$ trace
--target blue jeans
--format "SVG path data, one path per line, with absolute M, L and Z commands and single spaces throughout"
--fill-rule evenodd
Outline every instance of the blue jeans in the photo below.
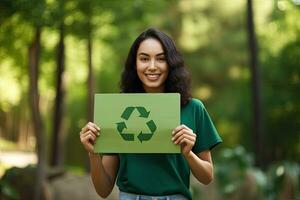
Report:
M 174 195 L 160 196 L 153 196 L 143 195 L 128 193 L 120 191 L 119 196 L 119 200 L 188 200 L 187 198 L 182 195 L 178 194 Z

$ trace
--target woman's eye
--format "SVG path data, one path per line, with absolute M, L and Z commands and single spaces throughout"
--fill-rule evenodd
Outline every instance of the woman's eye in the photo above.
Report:
M 140 60 L 143 61 L 148 61 L 148 58 L 146 57 L 141 57 Z
M 162 57 L 158 58 L 158 61 L 163 62 L 166 60 L 165 57 Z

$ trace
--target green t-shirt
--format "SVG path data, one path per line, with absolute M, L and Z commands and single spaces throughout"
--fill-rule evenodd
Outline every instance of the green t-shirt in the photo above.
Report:
M 120 162 L 117 181 L 117 185 L 121 191 L 132 193 L 157 196 L 177 194 L 181 194 L 185 196 L 189 199 L 193 199 L 189 190 L 190 178 L 190 169 L 188 164 L 182 154 L 119 154 Z M 215 128 L 202 102 L 196 99 L 192 99 L 186 106 L 181 109 L 181 124 L 184 124 L 193 130 L 193 132 L 197 134 L 196 142 L 192 150 L 196 153 L 211 149 L 222 141 Z

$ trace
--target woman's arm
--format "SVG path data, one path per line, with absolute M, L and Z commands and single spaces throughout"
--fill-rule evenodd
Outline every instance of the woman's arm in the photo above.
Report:
M 102 157 L 97 154 L 95 154 L 89 153 L 90 162 L 91 176 L 96 192 L 103 198 L 106 198 L 111 192 L 114 186 L 118 169 L 119 163 L 119 159 L 118 155 L 106 155 L 102 156 Z
M 80 139 L 82 144 L 89 154 L 91 173 L 91 177 L 96 191 L 100 196 L 104 198 L 108 196 L 111 192 L 114 186 L 118 169 L 119 163 L 119 159 L 118 155 L 105 155 L 101 157 L 99 154 L 94 153 L 94 144 L 96 139 L 100 134 L 100 129 L 95 123 L 90 122 L 80 131 Z
M 200 182 L 206 185 L 210 183 L 213 179 L 213 165 L 211 157 L 210 151 L 204 151 L 197 154 L 197 155 L 191 151 L 186 155 L 184 155 L 189 164 L 190 167 L 193 174 L 199 182 Z
M 201 152 L 196 155 L 192 150 L 196 140 L 196 135 L 191 129 L 184 125 L 182 125 L 175 128 L 172 134 L 172 141 L 176 144 L 180 144 L 181 146 L 181 151 L 183 155 L 186 159 L 190 167 L 193 174 L 197 179 L 200 182 L 204 184 L 208 184 L 212 181 L 213 177 L 213 165 L 210 152 L 209 150 Z

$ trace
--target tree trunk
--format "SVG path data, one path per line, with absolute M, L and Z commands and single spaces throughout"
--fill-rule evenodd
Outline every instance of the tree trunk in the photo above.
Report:
M 93 122 L 93 118 L 94 98 L 94 78 L 92 60 L 92 41 L 91 30 L 88 34 L 87 43 L 87 54 L 88 68 L 87 87 L 88 91 L 87 96 L 87 119 L 89 122 Z M 87 155 L 85 158 L 85 168 L 87 172 L 90 170 L 89 163 L 89 159 Z
M 262 108 L 261 103 L 261 94 L 260 89 L 261 85 L 260 80 L 260 73 L 258 67 L 258 50 L 255 33 L 255 28 L 253 19 L 253 15 L 252 0 L 247 0 L 247 27 L 249 47 L 250 64 L 252 77 L 252 84 L 251 82 L 252 90 L 252 94 L 253 112 L 254 110 L 253 117 L 253 123 L 254 131 L 253 144 L 255 148 L 255 165 L 263 168 L 265 164 L 264 162 L 263 145 L 262 116 L 261 112 Z
M 53 122 L 53 128 L 52 151 L 50 163 L 51 166 L 58 166 L 62 165 L 64 152 L 63 149 L 63 143 L 64 139 L 63 135 L 62 126 L 63 112 L 64 92 L 63 75 L 65 68 L 65 57 L 64 53 L 65 49 L 64 38 L 64 24 L 62 23 L 59 30 L 60 32 L 60 39 L 57 46 L 57 60 L 56 83 L 56 93 L 54 109 Z
M 91 34 L 89 34 L 88 37 L 87 45 L 88 55 L 88 91 L 88 104 L 87 113 L 88 121 L 93 121 L 93 117 L 94 99 L 94 78 L 92 62 L 92 41 Z
M 36 138 L 36 146 L 38 161 L 37 166 L 35 187 L 34 194 L 34 199 L 37 200 L 41 198 L 42 192 L 42 187 L 45 179 L 46 161 L 46 150 L 45 141 L 44 128 L 40 112 L 39 105 L 38 79 L 39 58 L 40 54 L 40 42 L 41 28 L 37 27 L 35 31 L 35 36 L 33 41 L 29 48 L 29 98 L 31 113 L 32 113 L 33 127 Z

